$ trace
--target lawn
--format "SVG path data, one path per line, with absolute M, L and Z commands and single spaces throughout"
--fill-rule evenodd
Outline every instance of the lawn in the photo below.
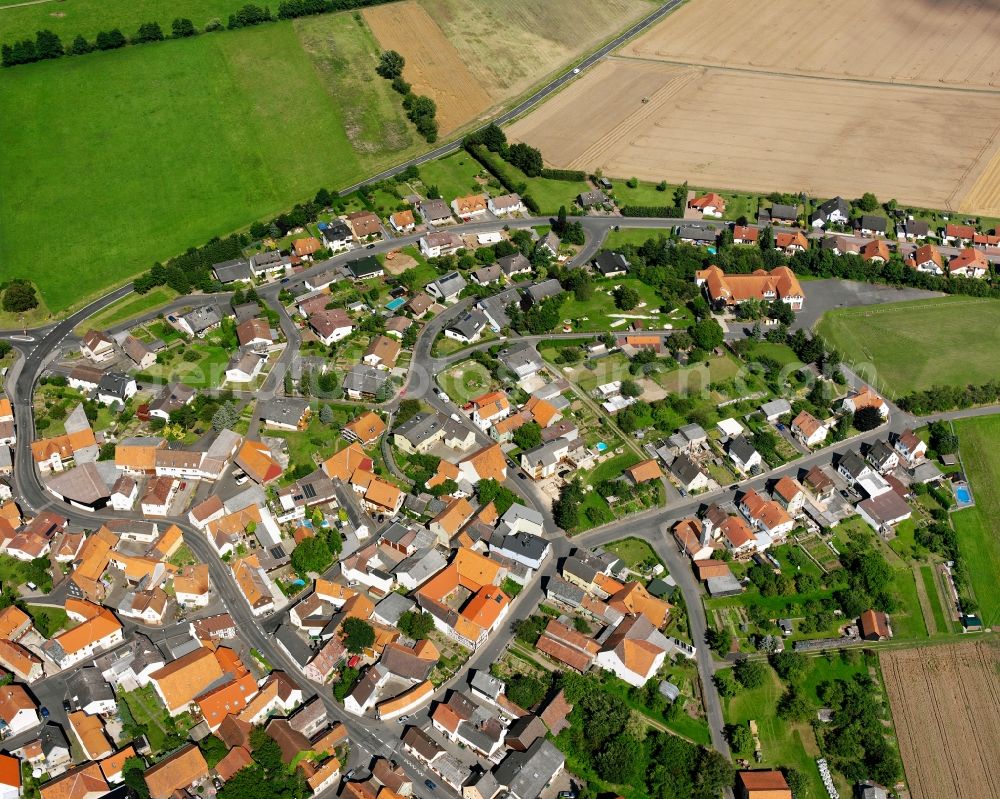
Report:
M 153 365 L 136 377 L 141 380 L 157 383 L 182 382 L 193 388 L 216 388 L 225 380 L 226 368 L 230 359 L 230 354 L 220 346 L 202 343 L 193 343 L 164 351 L 174 355 L 169 363 Z M 200 355 L 199 360 L 187 361 L 180 355 L 191 351 Z
M 57 3 L 50 2 L 3 9 L 0 13 L 0 42 L 7 43 L 15 39 L 27 37 L 33 38 L 38 29 L 49 29 L 59 35 L 67 48 L 76 35 L 80 34 L 92 41 L 97 32 L 118 28 L 128 37 L 135 33 L 140 24 L 157 21 L 165 34 L 169 35 L 172 20 L 179 17 L 190 19 L 199 30 L 215 18 L 225 23 L 229 15 L 244 5 L 244 0 L 130 0 L 63 0 Z
M 364 77 L 375 58 L 370 33 L 345 14 L 274 24 L 9 69 L 0 74 L 0 107 L 32 109 L 30 114 L 4 114 L 0 120 L 0 139 L 6 143 L 0 165 L 0 278 L 31 277 L 52 310 L 59 313 L 126 280 L 153 264 L 311 198 L 319 187 L 338 188 L 405 158 L 422 147 L 401 131 L 398 98 L 385 80 Z M 38 251 L 38 234 L 52 228 L 56 209 L 60 220 L 59 247 Z
M 569 293 L 560 310 L 562 318 L 573 322 L 574 330 L 582 332 L 615 331 L 625 332 L 627 324 L 620 321 L 623 317 L 639 317 L 645 319 L 645 325 L 650 328 L 658 328 L 671 323 L 661 314 L 654 314 L 650 312 L 660 310 L 666 303 L 654 288 L 636 279 L 625 278 L 617 280 L 603 280 L 596 283 L 590 297 L 582 301 L 577 299 L 574 294 Z M 617 308 L 611 291 L 618 285 L 636 289 L 643 304 L 625 312 Z M 620 322 L 615 327 L 614 322 Z
M 462 362 L 453 366 L 438 376 L 438 381 L 443 389 L 456 404 L 463 405 L 472 399 L 488 391 L 493 383 L 493 379 L 487 370 L 482 364 L 471 360 Z
M 590 472 L 587 481 L 590 485 L 596 485 L 604 481 L 609 480 L 621 475 L 624 471 L 640 461 L 640 457 L 633 451 L 628 449 L 621 454 L 613 456 L 599 464 Z
M 815 735 L 807 722 L 792 723 L 779 719 L 776 714 L 776 706 L 785 689 L 777 674 L 770 667 L 767 671 L 768 678 L 762 687 L 751 690 L 741 688 L 735 697 L 724 699 L 724 715 L 728 723 L 747 724 L 751 719 L 757 722 L 763 759 L 756 767 L 791 766 L 807 778 L 809 789 L 807 796 L 816 799 L 827 796 L 814 759 L 820 755 Z M 802 685 L 805 695 L 817 710 L 821 705 L 816 690 L 818 685 L 826 680 L 850 679 L 857 674 L 868 673 L 860 653 L 851 653 L 845 657 L 835 654 L 807 659 L 808 666 Z M 838 773 L 835 777 L 842 795 L 849 795 L 849 790 Z
M 802 366 L 801 362 L 794 352 L 788 345 L 762 341 L 757 341 L 750 346 L 747 353 L 747 359 L 749 363 L 756 359 L 765 357 L 774 360 L 782 366 Z
M 65 610 L 60 607 L 33 605 L 27 605 L 26 610 L 31 617 L 36 628 L 46 637 L 50 637 L 57 632 L 69 626 L 69 619 Z
M 951 631 L 951 626 L 942 606 L 934 571 L 934 565 L 924 565 L 919 568 L 924 589 L 926 593 L 936 628 L 938 633 L 947 633 Z
M 666 185 L 665 190 L 660 191 L 655 183 L 639 180 L 634 188 L 628 186 L 626 182 L 627 179 L 613 179 L 614 188 L 611 193 L 619 206 L 631 205 L 661 207 L 673 207 L 674 203 L 673 193 L 677 185 Z
M 144 294 L 131 294 L 114 303 L 95 315 L 87 319 L 75 328 L 74 333 L 80 335 L 92 328 L 106 330 L 114 325 L 134 319 L 152 312 L 174 300 L 178 296 L 175 291 L 167 286 L 159 286 Z
M 475 179 L 484 171 L 479 163 L 466 152 L 462 150 L 449 156 L 422 164 L 419 168 L 421 181 L 426 189 L 431 186 L 436 187 L 442 198 L 449 204 L 455 197 L 464 196 L 482 191 L 482 185 Z
M 561 206 L 571 207 L 576 196 L 591 190 L 591 186 L 585 181 L 566 181 L 537 177 L 529 177 L 521 170 L 480 146 L 477 151 L 481 159 L 489 162 L 495 171 L 505 176 L 508 183 L 515 186 L 522 184 L 526 186 L 525 194 L 529 195 L 538 206 L 541 214 L 556 214 Z
M 710 356 L 704 361 L 688 366 L 656 373 L 653 378 L 669 393 L 698 394 L 707 390 L 710 385 L 728 380 L 736 376 L 741 371 L 741 364 L 729 354 L 718 356 Z
M 983 623 L 990 627 L 1000 624 L 1000 593 L 996 589 L 1000 568 L 1000 444 L 1000 416 L 989 416 L 959 421 L 954 425 L 960 441 L 962 461 L 976 500 L 976 506 L 952 514 L 952 519 Z
M 1000 376 L 1000 364 L 995 357 L 1000 326 L 1000 301 L 962 297 L 946 297 L 912 302 L 883 304 L 873 307 L 834 310 L 825 314 L 818 326 L 819 333 L 848 360 L 864 368 L 874 382 L 890 394 L 897 396 L 916 390 L 924 390 L 936 385 L 963 386 L 982 383 Z
M 646 541 L 633 536 L 605 545 L 604 549 L 613 553 L 622 559 L 628 568 L 634 569 L 647 562 L 663 563 Z
M 661 235 L 669 237 L 671 233 L 670 228 L 624 228 L 617 231 L 610 231 L 602 244 L 602 249 L 615 249 L 627 244 L 639 247 L 650 239 L 654 239 Z
M 303 431 L 266 430 L 264 434 L 284 439 L 287 445 L 289 457 L 289 466 L 285 473 L 289 475 L 296 466 L 304 465 L 315 467 L 314 455 L 319 455 L 323 460 L 348 443 L 341 437 L 341 428 L 359 413 L 360 409 L 354 406 L 330 404 L 334 417 L 329 425 L 320 422 L 318 412 L 313 415 L 307 428 Z

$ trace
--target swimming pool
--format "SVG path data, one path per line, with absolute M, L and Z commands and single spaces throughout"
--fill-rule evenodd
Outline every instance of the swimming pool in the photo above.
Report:
M 404 305 L 407 300 L 401 296 L 390 301 L 386 306 L 389 310 L 394 311 Z
M 595 449 L 600 453 L 606 451 L 608 447 L 605 442 L 599 442 L 595 445 Z
M 972 498 L 970 490 L 967 486 L 958 486 L 955 490 L 956 497 L 959 503 L 963 505 L 968 505 L 972 503 Z

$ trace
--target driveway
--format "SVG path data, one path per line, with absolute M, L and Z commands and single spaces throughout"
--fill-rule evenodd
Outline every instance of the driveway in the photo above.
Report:
M 896 288 L 891 286 L 877 285 L 839 279 L 805 280 L 803 287 L 806 297 L 804 308 L 797 313 L 792 329 L 812 330 L 826 311 L 844 307 L 856 307 L 914 300 L 927 299 L 944 296 L 942 293 L 913 288 Z

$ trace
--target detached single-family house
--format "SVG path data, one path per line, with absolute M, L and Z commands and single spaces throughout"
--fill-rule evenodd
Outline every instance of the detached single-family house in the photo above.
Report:
M 680 453 L 670 465 L 669 470 L 684 491 L 688 494 L 708 488 L 709 478 L 706 472 L 686 453 Z
M 416 225 L 414 216 L 412 210 L 406 210 L 393 213 L 390 217 L 390 226 L 398 233 L 405 233 L 410 232 L 415 229 Z
M 486 195 L 481 194 L 478 194 L 455 198 L 452 202 L 451 207 L 455 215 L 461 219 L 467 221 L 471 219 L 485 215 L 488 207 Z
M 807 447 L 817 446 L 826 440 L 830 427 L 803 409 L 793 420 L 790 427 L 792 434 Z
M 353 234 L 350 228 L 344 221 L 338 219 L 320 226 L 320 230 L 324 243 L 328 249 L 335 252 L 350 249 L 352 245 Z
M 260 374 L 268 357 L 264 354 L 252 351 L 246 351 L 241 354 L 237 353 L 231 358 L 226 371 L 226 381 L 234 383 L 248 383 L 254 381 Z
M 910 429 L 906 429 L 901 433 L 893 437 L 893 444 L 895 449 L 908 467 L 912 468 L 924 460 L 926 455 L 927 448 L 927 444 L 921 439 Z
M 433 225 L 438 225 L 450 223 L 454 221 L 450 207 L 440 198 L 428 199 L 421 201 L 419 208 L 421 214 L 426 222 Z
M 419 239 L 420 252 L 427 258 L 432 258 L 454 253 L 465 246 L 464 239 L 458 234 L 451 231 L 436 231 L 425 235 Z
M 600 189 L 578 194 L 576 199 L 579 206 L 584 209 L 588 210 L 605 206 L 609 204 L 609 199 Z
M 114 341 L 103 332 L 95 329 L 90 329 L 84 336 L 79 348 L 83 356 L 96 363 L 106 362 L 114 358 L 115 354 Z
M 942 233 L 942 242 L 947 245 L 951 245 L 960 247 L 964 245 L 972 243 L 976 234 L 974 226 L 949 223 L 945 227 Z
M 382 224 L 380 219 L 374 212 L 363 210 L 347 214 L 346 219 L 353 232 L 355 237 L 359 240 L 366 240 L 374 236 L 381 236 Z
M 864 214 L 857 223 L 858 232 L 862 235 L 869 236 L 885 236 L 887 231 L 888 220 L 882 216 L 868 214 Z
M 332 309 L 322 309 L 309 315 L 308 322 L 310 327 L 322 343 L 327 346 L 348 336 L 354 331 L 354 323 L 342 307 Z
M 815 212 L 811 215 L 810 220 L 811 226 L 815 228 L 822 228 L 829 224 L 845 224 L 849 221 L 850 211 L 849 205 L 842 197 L 838 196 L 820 204 Z
M 755 468 L 760 468 L 762 463 L 762 458 L 760 454 L 753 446 L 749 439 L 745 436 L 740 436 L 731 440 L 728 447 L 728 456 L 733 463 L 741 472 L 746 473 L 750 472 Z
M 859 391 L 853 393 L 843 400 L 842 405 L 842 410 L 856 413 L 864 408 L 871 407 L 875 407 L 883 419 L 887 418 L 889 413 L 889 407 L 885 400 L 866 385 Z
M 453 303 L 457 301 L 462 291 L 466 288 L 467 284 L 464 278 L 459 272 L 455 271 L 447 274 L 428 284 L 425 288 L 428 293 L 432 296 L 447 304 Z
M 897 238 L 909 241 L 915 241 L 925 239 L 930 235 L 929 225 L 926 221 L 910 219 L 908 219 L 897 226 Z
M 156 360 L 156 353 L 140 340 L 133 335 L 129 335 L 122 341 L 122 348 L 128 358 L 135 364 L 136 368 L 143 370 L 148 368 L 154 364 Z
M 688 208 L 701 211 L 704 216 L 719 218 L 723 216 L 726 210 L 726 202 L 721 196 L 714 192 L 710 192 L 694 198 L 688 202 Z
M 627 274 L 629 267 L 629 263 L 625 256 L 621 253 L 616 251 L 603 251 L 592 262 L 594 271 L 602 277 L 607 278 L 621 277 Z
M 472 309 L 461 316 L 444 330 L 445 336 L 463 343 L 470 344 L 479 340 L 489 321 L 483 311 Z
M 496 216 L 503 216 L 524 211 L 525 207 L 520 196 L 516 193 L 512 193 L 489 198 L 488 203 L 488 210 Z
M 965 247 L 955 256 L 949 260 L 947 267 L 949 274 L 953 277 L 958 276 L 979 279 L 989 273 L 990 263 L 985 253 L 978 249 L 971 247 Z
M 937 247 L 933 244 L 928 243 L 919 246 L 903 260 L 906 264 L 917 271 L 932 274 L 939 275 L 943 274 L 944 270 L 942 255 Z
M 864 245 L 861 250 L 861 256 L 864 261 L 875 263 L 886 263 L 890 257 L 890 252 L 888 244 L 884 239 L 879 238 L 871 240 Z

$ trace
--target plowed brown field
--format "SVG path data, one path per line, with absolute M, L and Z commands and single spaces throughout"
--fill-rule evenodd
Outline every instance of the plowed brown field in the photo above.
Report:
M 1000 684 L 1000 648 L 987 642 L 881 652 L 880 659 L 907 779 L 913 799 L 983 799 L 996 796 L 1000 779 Z
M 437 104 L 437 116 L 440 132 L 445 135 L 475 118 L 492 105 L 491 97 L 469 71 L 458 52 L 420 3 L 409 1 L 366 8 L 363 13 L 381 48 L 396 50 L 406 58 L 404 77 L 411 84 L 415 93 L 432 97 Z

